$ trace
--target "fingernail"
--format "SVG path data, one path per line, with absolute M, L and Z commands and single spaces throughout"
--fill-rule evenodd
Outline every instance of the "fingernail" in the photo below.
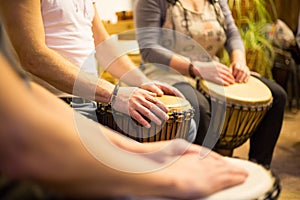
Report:
M 145 127 L 147 128 L 151 128 L 151 125 L 150 124 L 146 124 Z

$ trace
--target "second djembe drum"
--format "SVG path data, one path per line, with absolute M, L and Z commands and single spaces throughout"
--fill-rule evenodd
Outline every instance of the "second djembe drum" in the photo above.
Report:
M 169 113 L 168 111 L 169 119 L 161 124 L 163 125 L 157 125 L 151 122 L 151 128 L 146 128 L 142 126 L 128 115 L 115 111 L 108 105 L 99 103 L 97 111 L 97 116 L 99 123 L 103 124 L 139 142 L 151 142 L 155 141 L 168 140 L 176 138 L 187 138 L 191 122 L 194 115 L 194 110 L 191 106 L 188 101 L 182 98 L 172 96 L 165 95 L 157 98 L 169 108 Z
M 220 85 L 204 80 L 200 80 L 197 85 L 198 90 L 202 92 L 208 98 L 211 103 L 211 105 L 216 107 L 214 112 L 212 113 L 211 126 L 211 130 L 217 130 L 218 141 L 215 146 L 215 150 L 224 155 L 231 156 L 234 149 L 246 142 L 251 136 L 258 126 L 271 105 L 273 100 L 271 92 L 267 86 L 258 79 L 252 76 L 247 83 L 237 83 L 227 86 Z M 225 110 L 221 108 L 225 106 Z

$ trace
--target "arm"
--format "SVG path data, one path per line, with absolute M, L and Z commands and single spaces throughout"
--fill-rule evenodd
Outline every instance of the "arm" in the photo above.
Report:
M 114 38 L 110 37 L 102 23 L 100 19 L 95 4 L 94 6 L 95 16 L 93 22 L 93 28 L 94 38 L 96 49 L 96 57 L 100 65 L 114 76 L 120 79 L 129 85 L 138 87 L 144 83 L 151 82 L 141 71 L 137 70 L 137 68 L 134 64 L 129 58 L 126 53 L 121 51 L 123 50 L 118 48 L 118 44 Z
M 0 91 L 7 95 L 1 95 L 0 100 L 0 146 L 1 172 L 12 178 L 21 179 L 27 179 L 35 181 L 50 189 L 63 194 L 90 196 L 102 196 L 129 195 L 135 193 L 134 187 L 140 187 L 137 185 L 147 185 L 151 182 L 152 185 L 160 184 L 149 176 L 129 174 L 115 170 L 118 166 L 111 168 L 93 157 L 82 144 L 82 140 L 77 131 L 79 126 L 74 119 L 78 118 L 89 134 L 96 134 L 101 137 L 96 139 L 102 147 L 102 152 L 111 152 L 111 158 L 116 158 L 121 165 L 123 161 L 118 157 L 119 151 L 105 144 L 106 139 L 101 133 L 107 131 L 106 135 L 115 134 L 111 131 L 101 127 L 80 115 L 73 113 L 72 109 L 41 88 L 35 85 L 29 90 L 11 70 L 0 55 L 0 64 L 2 72 L 0 76 Z M 134 162 L 139 162 L 153 165 L 154 162 L 141 157 L 135 157 Z M 148 188 L 139 188 L 145 191 Z M 133 146 L 132 142 L 127 144 Z M 100 143 L 102 139 L 105 143 Z M 145 178 L 148 179 L 145 183 Z
M 21 0 L 9 1 L 1 0 L 0 11 L 1 9 L 1 15 L 5 28 L 24 68 L 28 71 L 51 84 L 55 87 L 65 92 L 72 94 L 75 81 L 82 86 L 83 84 L 82 91 L 77 91 L 88 99 L 95 99 L 102 102 L 108 102 L 110 98 L 114 86 L 106 81 L 97 82 L 93 83 L 84 79 L 85 78 L 80 79 L 78 76 L 80 70 L 78 66 L 76 66 L 54 51 L 48 48 L 45 42 L 45 35 L 42 18 L 40 1 L 38 0 L 30 1 L 32 0 Z M 93 96 L 95 87 L 96 89 L 96 97 Z
M 59 54 L 46 46 L 45 39 L 45 34 L 43 25 L 40 1 L 36 0 L 32 1 L 26 0 L 5 1 L 3 0 L 0 7 L 1 11 L 1 16 L 11 41 L 20 59 L 22 66 L 28 71 L 63 91 L 90 99 L 106 103 L 110 100 L 115 86 L 103 79 L 98 79 L 98 77 L 91 77 L 81 72 L 79 67 L 74 65 Z M 137 90 L 133 93 L 127 93 L 127 89 L 119 104 L 120 108 L 119 111 L 130 115 L 146 127 L 150 124 L 140 115 L 138 111 L 148 117 L 156 123 L 160 124 L 160 119 L 164 119 L 168 117 L 166 114 L 167 108 L 160 102 L 154 99 L 155 94 L 145 91 Z M 108 36 L 102 26 L 96 26 L 93 30 L 99 34 L 95 34 L 95 43 L 105 40 Z M 165 88 L 154 85 L 150 89 L 162 96 L 161 88 Z M 123 73 L 134 65 L 127 64 L 125 57 L 125 61 L 119 61 L 125 63 Z M 153 115 L 147 108 L 159 107 Z M 94 23 L 95 25 L 99 20 L 96 16 Z M 129 97 L 131 105 L 125 104 L 129 102 L 128 99 Z M 132 80 L 141 80 L 138 78 L 132 78 Z M 141 72 L 139 77 L 144 77 Z M 124 88 L 118 92 L 121 94 Z M 144 108 L 140 104 L 146 105 Z
M 142 88 L 155 93 L 160 96 L 164 94 L 169 94 L 182 96 L 178 91 L 174 91 L 175 89 L 170 86 L 166 86 L 163 84 L 155 83 L 145 76 L 145 74 L 137 67 L 134 64 L 126 54 L 126 48 L 125 50 L 118 48 L 118 43 L 116 43 L 115 39 L 109 36 L 102 23 L 97 12 L 96 5 L 95 8 L 95 16 L 93 22 L 93 31 L 95 40 L 96 52 L 96 57 L 100 65 L 114 76 L 131 86 L 141 87 Z
M 219 3 L 222 10 L 223 14 L 225 18 L 226 30 L 226 35 L 227 39 L 225 45 L 225 47 L 230 56 L 232 52 L 234 50 L 240 49 L 243 52 L 245 52 L 244 45 L 238 29 L 236 25 L 229 7 L 227 3 L 227 0 L 220 0 Z
M 236 82 L 246 82 L 250 76 L 250 72 L 248 67 L 247 67 L 245 54 L 245 50 L 243 42 L 241 36 L 237 27 L 234 20 L 226 0 L 220 0 L 219 3 L 225 18 L 226 28 L 226 35 L 227 39 L 225 45 L 225 47 L 229 55 L 230 55 L 231 63 L 230 67 L 232 68 L 232 73 L 235 78 Z
M 141 1 L 138 1 L 135 8 L 135 23 L 137 28 L 136 32 L 140 49 L 141 55 L 145 62 L 162 64 L 171 67 L 180 73 L 184 75 L 189 75 L 189 67 L 190 61 L 181 57 L 177 54 L 159 44 L 159 39 L 161 36 L 161 29 L 165 19 L 167 7 L 167 1 L 153 0 L 145 0 Z
M 154 0 L 144 0 L 136 2 L 135 11 L 135 17 L 136 33 L 142 58 L 146 62 L 155 63 L 159 63 L 168 66 L 170 65 L 171 60 L 175 53 L 165 48 L 159 44 L 159 40 L 162 26 L 164 22 L 166 14 L 167 5 L 166 1 Z M 187 61 L 184 63 L 188 65 Z
M 167 112 L 167 107 L 157 100 L 152 97 L 156 95 L 160 96 L 164 94 L 174 95 L 182 97 L 184 96 L 175 88 L 169 85 L 148 79 L 140 69 L 136 67 L 126 54 L 128 52 L 118 48 L 118 43 L 115 42 L 115 39 L 111 38 L 105 29 L 101 21 L 97 12 L 96 5 L 94 5 L 95 16 L 93 22 L 93 30 L 96 49 L 96 57 L 100 65 L 114 76 L 131 86 L 139 87 L 144 90 L 139 90 L 136 88 L 129 88 L 121 87 L 116 98 L 116 103 L 112 104 L 113 108 L 121 112 L 128 114 L 145 126 L 150 128 L 150 124 L 142 117 L 140 113 L 160 125 L 162 119 L 168 119 L 168 115 L 167 115 L 161 111 Z
M 93 31 L 95 40 L 96 52 L 96 57 L 100 65 L 114 76 L 118 78 L 122 81 L 131 86 L 135 86 L 155 93 L 159 96 L 165 94 L 174 95 L 182 97 L 184 96 L 181 93 L 171 86 L 157 82 L 154 82 L 147 78 L 143 72 L 137 67 L 134 64 L 126 54 L 129 52 L 125 52 L 133 49 L 122 49 L 118 48 L 118 44 L 114 38 L 109 36 L 99 17 L 96 7 L 95 8 L 95 16 L 93 22 Z
M 161 29 L 165 19 L 164 18 L 166 15 L 167 5 L 166 1 L 162 0 L 145 0 L 137 2 L 135 10 L 135 21 L 137 29 L 137 34 L 139 46 L 142 57 L 145 62 L 158 63 L 171 67 L 177 71 L 184 75 L 189 75 L 189 66 L 191 61 L 184 59 L 179 55 L 165 48 L 159 44 L 159 40 L 161 36 Z M 234 80 L 227 66 L 217 63 L 210 62 L 209 64 L 200 62 L 196 62 L 192 70 L 195 75 L 203 78 L 209 80 L 222 84 L 227 85 L 234 83 Z M 176 33 L 178 37 L 182 37 L 181 34 Z M 202 49 L 198 51 L 203 51 Z
M 194 198 L 206 196 L 221 189 L 243 182 L 246 176 L 244 171 L 228 163 L 215 153 L 208 154 L 206 158 L 200 159 L 198 153 L 202 148 L 194 145 L 190 146 L 184 142 L 164 142 L 171 145 L 155 157 L 161 158 L 160 163 L 142 154 L 134 157 L 117 149 L 106 141 L 107 137 L 111 142 L 121 141 L 124 148 L 128 145 L 132 149 L 135 144 L 120 138 L 111 131 L 73 112 L 68 106 L 46 91 L 36 85 L 32 85 L 30 90 L 23 84 L 0 54 L 0 64 L 2 72 L 0 76 L 0 91 L 7 95 L 0 95 L 0 150 L 1 172 L 12 178 L 32 180 L 51 190 L 60 194 L 86 197 L 146 195 L 151 196 L 163 196 L 173 198 Z M 152 172 L 144 173 L 137 173 L 118 171 L 123 166 L 129 164 L 150 167 Z M 100 161 L 92 157 L 90 146 L 82 146 L 89 144 L 84 136 L 93 137 L 93 141 L 98 143 L 98 149 L 97 154 L 104 155 Z M 153 150 L 160 150 L 163 146 L 156 144 L 152 146 L 150 142 L 144 150 L 141 145 L 136 147 L 137 152 L 147 152 L 147 148 Z M 178 152 L 180 143 L 186 151 Z M 79 131 L 81 126 L 86 133 L 83 136 Z M 212 181 L 208 181 L 212 176 L 216 178 Z M 111 163 L 119 163 L 114 165 L 106 165 Z M 194 183 L 192 188 L 189 183 Z M 18 100 L 23 99 L 21 104 Z M 169 165 L 170 161 L 175 163 Z M 105 156 L 109 152 L 110 156 Z

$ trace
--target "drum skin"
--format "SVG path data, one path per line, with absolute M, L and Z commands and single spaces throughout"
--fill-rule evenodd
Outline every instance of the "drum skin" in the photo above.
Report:
M 197 85 L 197 89 L 208 98 L 214 111 L 212 113 L 212 120 L 209 134 L 215 137 L 219 137 L 214 149 L 220 149 L 231 150 L 238 147 L 244 143 L 249 139 L 260 123 L 268 110 L 271 106 L 273 100 L 271 92 L 267 86 L 263 84 L 260 80 L 254 77 L 250 76 L 248 83 L 237 83 L 227 86 L 218 85 L 208 81 L 200 80 Z
M 112 110 L 110 106 L 105 104 L 99 103 L 97 113 L 98 122 L 111 128 L 139 142 L 152 142 L 157 141 L 168 140 L 176 138 L 186 138 L 189 130 L 191 121 L 194 115 L 194 110 L 191 106 L 188 101 L 182 98 L 171 96 L 165 95 L 161 97 L 155 97 L 157 98 L 168 107 L 169 111 L 168 113 L 169 117 L 168 121 L 163 121 L 162 125 L 157 125 L 149 121 L 151 125 L 151 128 L 146 128 L 133 119 L 129 116 L 125 114 Z

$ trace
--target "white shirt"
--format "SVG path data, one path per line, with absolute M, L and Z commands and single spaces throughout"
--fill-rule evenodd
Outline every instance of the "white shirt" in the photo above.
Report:
M 80 67 L 83 71 L 97 74 L 97 65 L 94 56 L 95 48 L 92 29 L 92 21 L 94 17 L 94 9 L 93 4 L 96 0 L 41 0 L 41 9 L 45 32 L 46 40 L 46 45 L 76 65 Z

